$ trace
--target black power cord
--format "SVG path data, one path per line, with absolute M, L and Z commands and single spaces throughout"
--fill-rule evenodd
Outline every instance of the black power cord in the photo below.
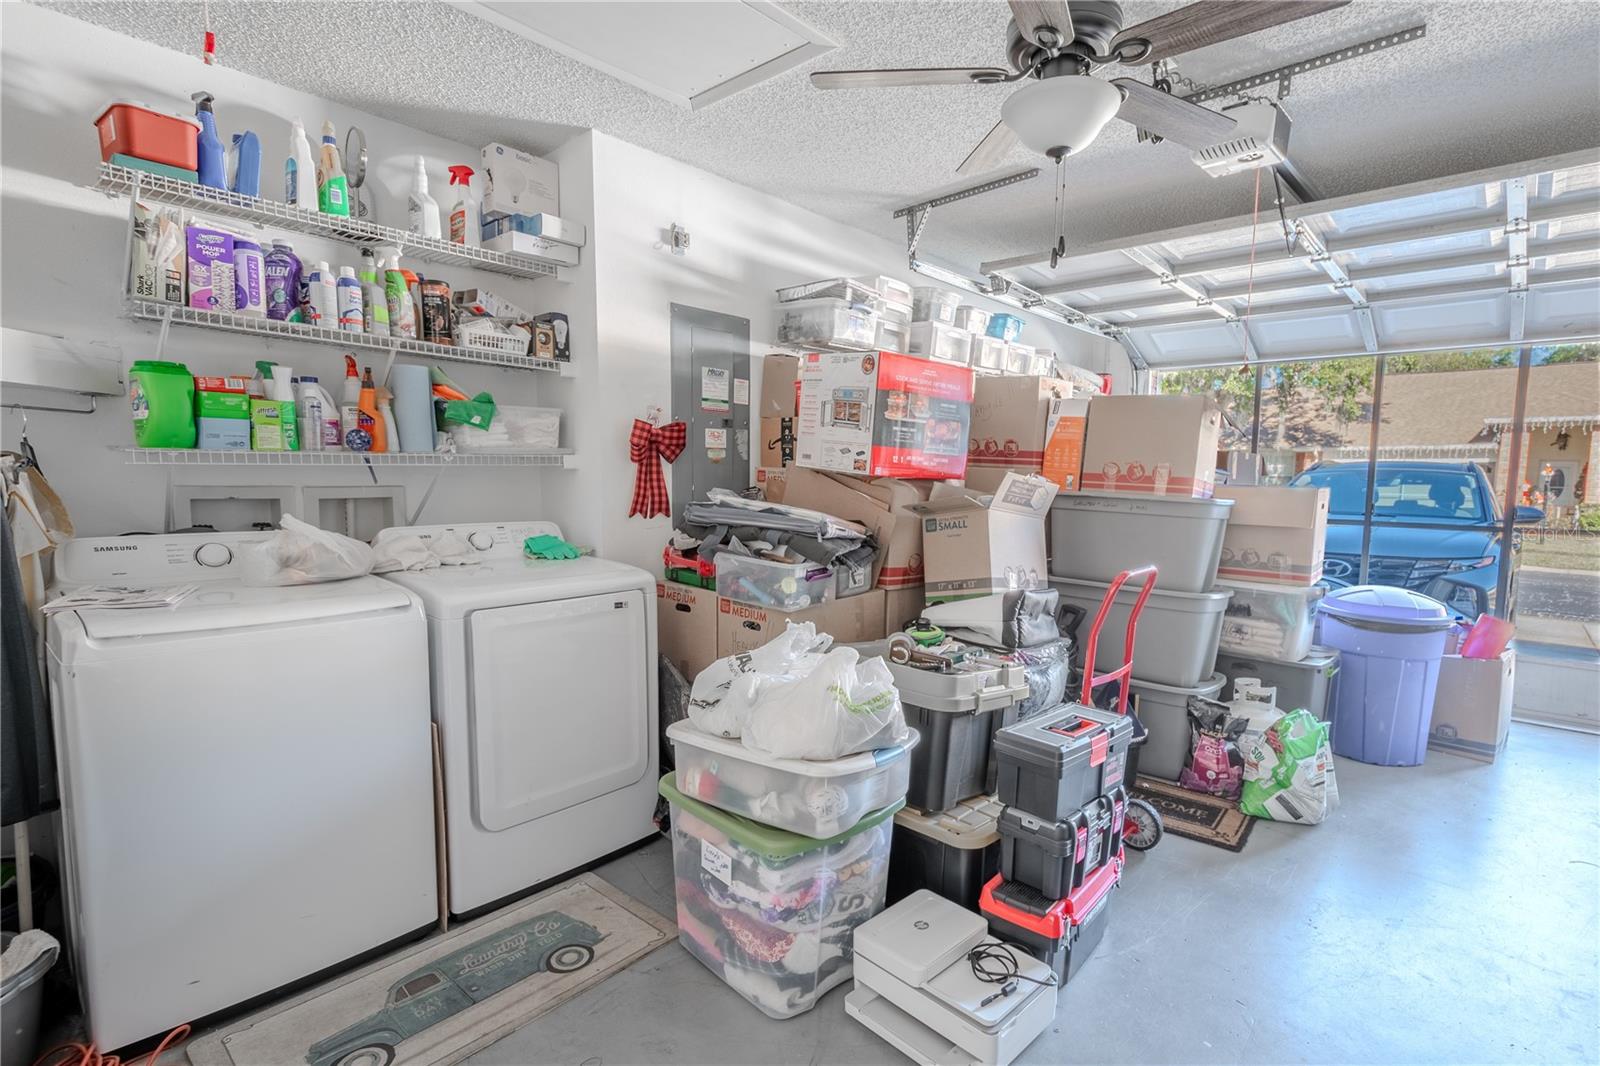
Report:
M 1014 994 L 1019 980 L 1026 981 L 1050 988 L 1059 984 L 1053 972 L 1045 980 L 1019 973 L 1019 965 L 1014 948 L 996 941 L 982 942 L 970 950 L 966 956 L 975 978 L 984 983 L 1002 985 L 1000 989 L 982 1000 L 978 1007 L 984 1007 L 998 999 Z

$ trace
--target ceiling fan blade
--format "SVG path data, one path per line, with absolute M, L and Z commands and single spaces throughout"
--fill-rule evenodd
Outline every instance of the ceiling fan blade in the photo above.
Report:
M 842 89 L 981 84 L 999 81 L 1007 77 L 1007 71 L 995 68 L 920 68 L 916 69 L 890 69 L 814 72 L 809 76 L 813 85 L 821 89 Z
M 964 175 L 981 174 L 997 169 L 1019 142 L 1014 132 L 1003 121 L 995 125 L 957 168 L 957 173 Z
M 1236 120 L 1130 78 L 1110 79 L 1124 94 L 1124 101 L 1116 115 L 1139 128 L 1192 149 L 1198 149 L 1225 140 L 1237 125 Z
M 1071 42 L 1075 35 L 1069 7 L 1065 0 L 1009 0 L 1009 4 L 1019 31 L 1028 40 L 1041 48 L 1058 48 Z
M 1116 53 L 1124 46 L 1140 40 L 1148 42 L 1149 48 L 1144 54 L 1131 54 L 1127 62 L 1143 65 L 1344 6 L 1350 0 L 1201 0 L 1194 3 L 1122 30 L 1112 41 L 1110 51 Z

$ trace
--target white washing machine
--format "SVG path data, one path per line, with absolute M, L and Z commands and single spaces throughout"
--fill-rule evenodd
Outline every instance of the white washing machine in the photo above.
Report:
M 474 547 L 479 564 L 384 575 L 420 596 L 428 617 L 435 719 L 440 728 L 443 748 L 450 911 L 464 915 L 532 888 L 652 836 L 658 766 L 655 579 L 640 568 L 592 557 L 555 561 L 529 559 L 522 550 L 526 537 L 561 533 L 551 522 L 422 526 L 403 530 L 427 539 L 452 530 Z
M 72 540 L 57 552 L 57 586 L 197 584 L 199 589 L 173 608 L 71 611 L 51 615 L 46 644 L 61 785 L 66 907 L 76 971 L 93 1042 L 108 1051 L 225 1009 L 414 933 L 438 920 L 426 626 L 419 602 L 399 587 L 374 577 L 296 588 L 247 588 L 237 580 L 242 552 L 269 534 L 215 533 Z

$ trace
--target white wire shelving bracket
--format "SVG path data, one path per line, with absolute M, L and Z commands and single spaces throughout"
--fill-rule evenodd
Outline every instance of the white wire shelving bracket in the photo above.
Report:
M 115 449 L 123 452 L 127 463 L 134 465 L 193 466 L 225 465 L 230 466 L 413 467 L 488 467 L 511 466 L 554 468 L 573 468 L 577 462 L 571 448 L 525 453 L 504 452 L 452 453 L 367 453 L 338 450 L 279 452 L 122 447 Z
M 385 337 L 226 312 L 218 312 L 167 303 L 129 299 L 125 308 L 130 317 L 162 323 L 164 331 L 169 323 L 340 347 L 367 349 L 398 355 L 508 368 L 569 374 L 572 364 L 535 358 L 525 354 L 437 343 L 396 336 Z M 165 350 L 164 336 L 159 347 Z
M 530 255 L 494 251 L 455 244 L 438 238 L 425 238 L 402 230 L 352 218 L 333 216 L 272 201 L 217 189 L 109 163 L 102 163 L 96 187 L 110 195 L 136 195 L 141 201 L 189 207 L 209 215 L 252 222 L 314 236 L 366 245 L 397 245 L 408 258 L 429 262 L 452 264 L 518 277 L 562 279 L 561 264 Z

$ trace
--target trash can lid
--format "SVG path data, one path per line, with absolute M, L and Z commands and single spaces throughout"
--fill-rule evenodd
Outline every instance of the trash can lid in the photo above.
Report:
M 1420 593 L 1394 586 L 1380 585 L 1361 585 L 1332 591 L 1320 601 L 1319 608 L 1322 612 L 1344 620 L 1356 622 L 1377 622 L 1400 629 L 1431 630 L 1449 628 L 1453 623 L 1450 611 L 1440 602 Z

